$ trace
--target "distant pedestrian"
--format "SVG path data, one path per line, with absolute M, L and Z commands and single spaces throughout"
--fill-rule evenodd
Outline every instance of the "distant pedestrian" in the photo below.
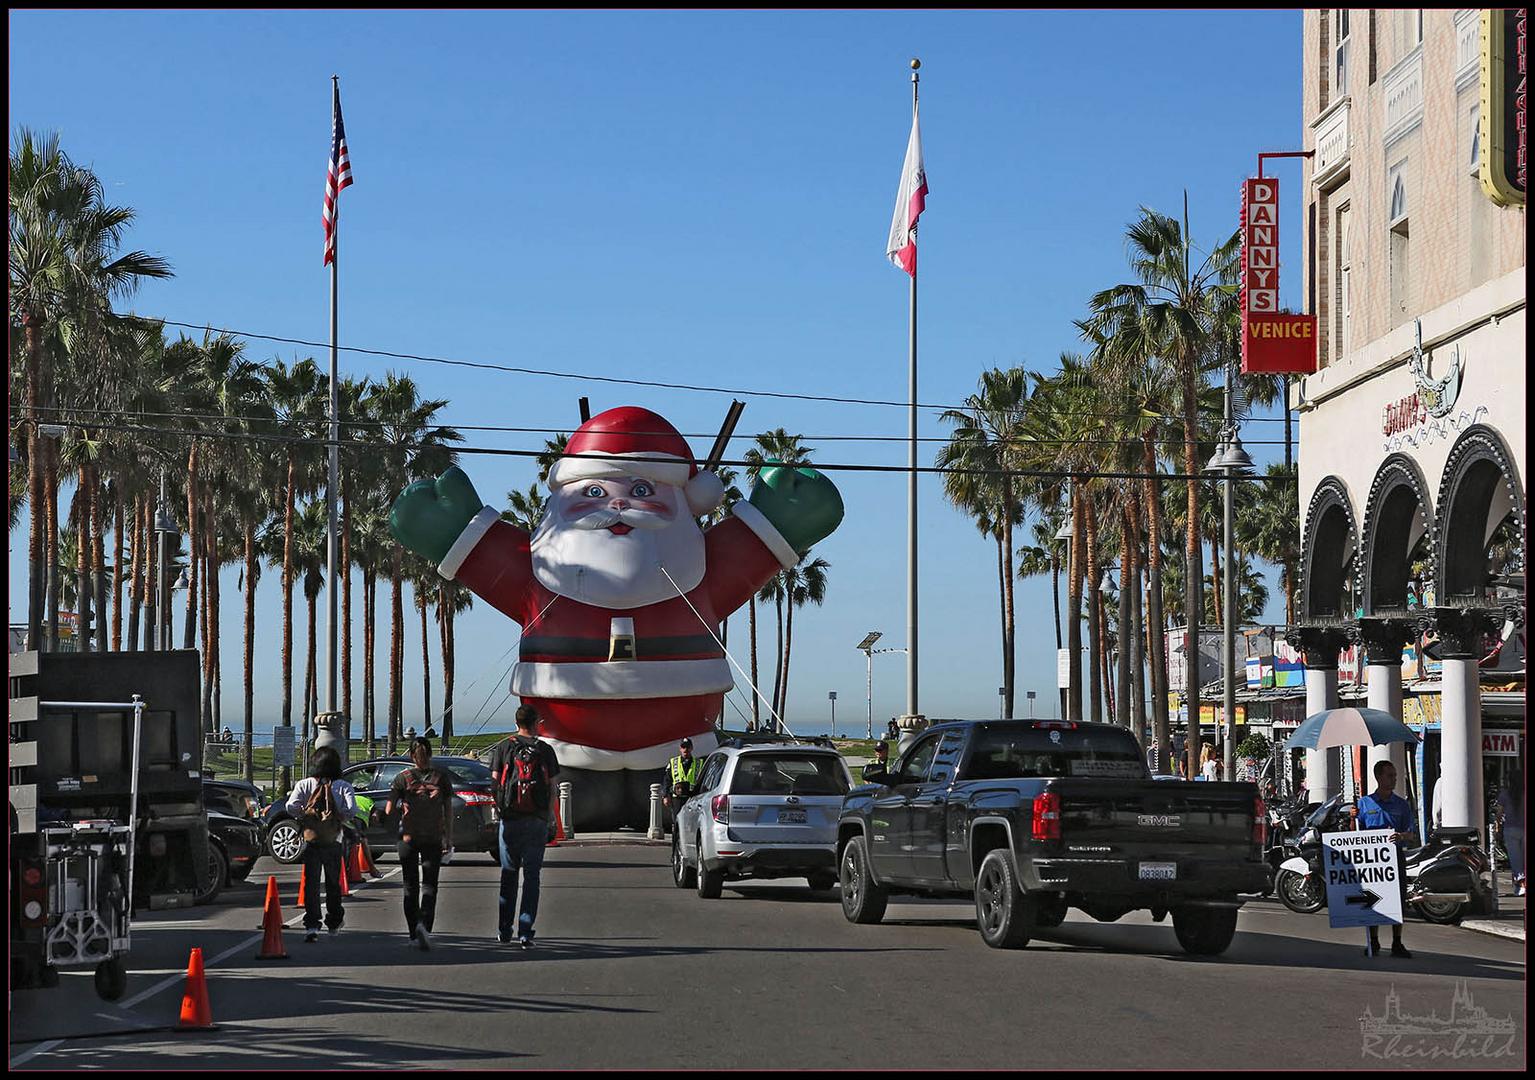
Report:
M 676 814 L 687 800 L 696 792 L 702 769 L 702 762 L 694 757 L 692 739 L 684 737 L 680 742 L 678 755 L 667 763 L 664 800 L 669 820 L 674 822 Z
M 1522 771 L 1516 767 L 1509 772 L 1506 782 L 1498 793 L 1498 807 L 1503 830 L 1504 845 L 1509 857 L 1510 871 L 1515 887 L 1515 895 L 1526 896 L 1526 876 Z
M 1214 746 L 1206 742 L 1201 748 L 1200 769 L 1199 780 L 1214 781 L 1219 780 L 1219 764 Z
M 521 705 L 515 713 L 517 733 L 497 744 L 491 756 L 492 793 L 501 816 L 499 854 L 501 868 L 498 915 L 498 941 L 510 943 L 515 919 L 517 938 L 523 949 L 533 946 L 540 887 L 540 878 L 546 843 L 554 837 L 556 808 L 553 779 L 560 771 L 553 749 L 536 736 L 541 721 L 533 706 Z M 520 906 L 518 894 L 519 870 L 522 876 Z
M 306 846 L 303 857 L 306 886 L 305 942 L 317 941 L 321 924 L 321 884 L 323 875 L 325 894 L 325 924 L 332 937 L 338 936 L 344 919 L 340 874 L 344 872 L 342 830 L 355 812 L 355 799 L 352 785 L 340 779 L 341 767 L 338 751 L 329 746 L 316 749 L 310 758 L 310 775 L 296 785 L 286 804 L 287 811 L 297 819 Z
M 414 738 L 409 749 L 413 767 L 400 772 L 393 783 L 385 812 L 387 816 L 397 816 L 399 840 L 398 851 L 404 885 L 404 912 L 410 941 L 423 950 L 430 948 L 440 870 L 446 854 L 452 851 L 453 784 L 447 771 L 433 766 L 431 742 L 425 736 Z
M 887 727 L 886 738 L 889 742 L 896 743 L 900 740 L 900 731 L 897 723 L 895 719 L 891 719 L 888 723 Z
M 888 782 L 889 772 L 889 743 L 885 740 L 881 740 L 875 744 L 875 759 L 862 768 L 862 778 L 865 783 L 873 783 L 884 784 Z

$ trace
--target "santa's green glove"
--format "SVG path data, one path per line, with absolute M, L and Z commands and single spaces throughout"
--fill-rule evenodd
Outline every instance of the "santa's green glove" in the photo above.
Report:
M 440 563 L 468 524 L 484 506 L 468 477 L 455 465 L 434 481 L 425 479 L 412 482 L 395 500 L 389 516 L 390 530 L 397 540 L 408 549 L 429 559 L 434 563 Z
M 844 509 L 840 493 L 829 478 L 815 469 L 807 467 L 796 468 L 775 465 L 762 469 L 750 495 L 750 504 L 760 511 L 794 550 L 802 555 L 835 530 L 842 520 Z

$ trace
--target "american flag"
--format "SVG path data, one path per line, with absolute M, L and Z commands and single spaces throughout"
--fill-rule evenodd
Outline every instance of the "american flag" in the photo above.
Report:
M 324 265 L 331 265 L 335 256 L 335 228 L 336 204 L 340 191 L 352 184 L 353 180 L 344 130 L 344 126 L 339 99 L 339 86 L 334 89 L 333 104 L 333 141 L 328 165 L 323 214 L 325 238 Z

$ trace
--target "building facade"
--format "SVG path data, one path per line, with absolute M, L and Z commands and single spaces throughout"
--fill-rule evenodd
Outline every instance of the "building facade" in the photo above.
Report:
M 1403 646 L 1439 660 L 1438 680 L 1419 680 L 1416 690 L 1438 694 L 1444 825 L 1484 825 L 1489 784 L 1504 774 L 1483 761 L 1483 685 L 1503 695 L 1517 684 L 1522 715 L 1523 667 L 1510 671 L 1508 641 L 1523 634 L 1526 464 L 1525 209 L 1490 198 L 1478 176 L 1487 141 L 1482 112 L 1491 111 L 1483 71 L 1482 10 L 1320 9 L 1303 14 L 1305 149 L 1315 152 L 1304 164 L 1304 303 L 1318 318 L 1318 371 L 1295 382 L 1290 401 L 1299 411 L 1299 513 L 1303 529 L 1300 623 L 1292 638 L 1305 655 L 1308 713 L 1338 704 L 1338 653 L 1352 642 L 1365 654 L 1369 704 L 1403 716 Z M 1317 754 L 1309 765 L 1312 795 L 1370 783 L 1368 768 L 1381 749 L 1356 762 Z M 1437 777 L 1419 777 L 1426 793 Z

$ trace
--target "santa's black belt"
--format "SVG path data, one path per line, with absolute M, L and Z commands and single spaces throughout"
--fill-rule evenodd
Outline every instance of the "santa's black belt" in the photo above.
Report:
M 537 657 L 557 657 L 563 659 L 585 659 L 606 660 L 610 657 L 610 638 L 563 637 L 551 636 L 525 636 L 520 643 L 519 656 L 525 660 Z M 708 655 L 721 656 L 718 644 L 708 634 L 670 637 L 638 637 L 634 643 L 637 656 L 646 658 Z

